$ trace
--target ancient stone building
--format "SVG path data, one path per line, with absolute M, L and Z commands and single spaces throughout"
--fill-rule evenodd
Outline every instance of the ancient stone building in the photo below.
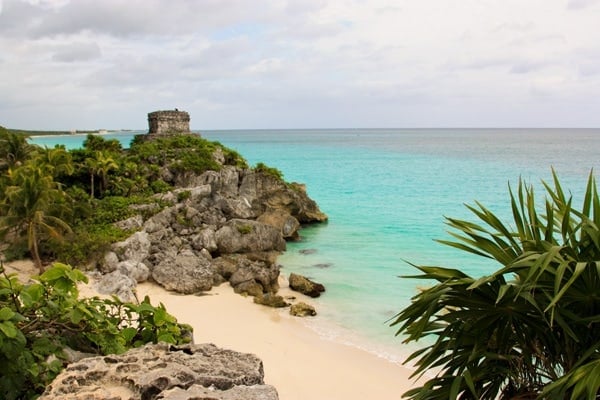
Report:
M 188 112 L 176 110 L 155 111 L 148 114 L 149 134 L 154 135 L 159 135 L 166 134 L 164 135 L 181 134 L 190 134 L 190 117 Z

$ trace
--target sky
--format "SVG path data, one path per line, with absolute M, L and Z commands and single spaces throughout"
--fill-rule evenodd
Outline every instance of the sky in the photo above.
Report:
M 463 127 L 600 127 L 600 0 L 162 0 L 0 0 L 0 125 L 11 128 L 57 130 L 86 129 L 147 129 L 147 112 L 177 108 L 190 112 L 192 129 L 362 128 Z

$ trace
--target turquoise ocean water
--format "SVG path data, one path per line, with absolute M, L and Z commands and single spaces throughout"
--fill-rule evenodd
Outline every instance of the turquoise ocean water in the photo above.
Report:
M 492 263 L 436 243 L 434 239 L 448 239 L 443 216 L 473 219 L 464 205 L 479 201 L 501 216 L 509 217 L 508 183 L 516 184 L 520 177 L 536 186 L 539 200 L 543 199 L 541 180 L 551 181 L 551 167 L 557 171 L 564 187 L 573 191 L 576 202 L 584 189 L 590 169 L 600 170 L 600 129 L 341 129 L 337 130 L 261 130 L 203 131 L 202 136 L 236 149 L 252 164 L 262 162 L 280 169 L 287 180 L 305 183 L 309 194 L 330 218 L 328 223 L 301 230 L 302 241 L 288 244 L 288 250 L 279 260 L 283 266 L 282 275 L 297 272 L 323 283 L 328 290 L 321 298 L 311 301 L 319 312 L 319 318 L 304 322 L 323 336 L 371 351 L 390 360 L 400 360 L 411 350 L 402 345 L 387 321 L 409 302 L 420 282 L 399 277 L 417 272 L 408 263 L 454 267 L 476 276 L 486 275 L 499 267 Z M 85 136 L 32 138 L 33 143 L 51 146 L 61 142 L 70 148 L 80 146 Z M 118 138 L 127 146 L 134 132 L 106 136 Z

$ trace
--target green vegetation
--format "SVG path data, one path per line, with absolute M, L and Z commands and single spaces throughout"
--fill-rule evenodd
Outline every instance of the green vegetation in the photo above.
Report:
M 250 233 L 254 230 L 253 229 L 252 225 L 248 225 L 244 224 L 245 225 L 238 225 L 237 228 L 238 232 L 241 234 L 245 235 Z
M 164 305 L 152 306 L 147 296 L 140 304 L 123 303 L 117 299 L 79 298 L 77 283 L 88 281 L 83 273 L 66 265 L 57 263 L 31 282 L 26 284 L 21 283 L 14 274 L 7 274 L 0 262 L 0 364 L 2 368 L 0 375 L 0 397 L 7 400 L 37 398 L 67 363 L 66 349 L 88 353 L 99 354 L 123 353 L 127 349 L 161 341 L 176 344 L 190 342 L 191 327 L 180 323 L 166 311 Z
M 33 163 L 28 162 L 23 166 L 13 170 L 9 168 L 7 183 L 4 187 L 4 201 L 0 203 L 0 238 L 11 237 L 16 245 L 24 239 L 28 243 L 27 247 L 36 265 L 42 273 L 42 263 L 40 253 L 40 242 L 50 238 L 58 239 L 72 230 L 66 221 L 61 217 L 69 213 L 66 196 L 51 174 L 53 170 L 44 170 Z
M 115 223 L 140 213 L 146 218 L 163 208 L 154 195 L 171 189 L 187 172 L 199 174 L 208 170 L 220 170 L 224 164 L 248 169 L 246 161 L 235 151 L 195 135 L 178 135 L 152 140 L 136 139 L 128 150 L 123 149 L 118 141 L 89 134 L 82 149 L 67 151 L 64 147 L 44 148 L 28 144 L 25 135 L 0 128 L 0 259 L 32 257 L 39 269 L 39 276 L 24 285 L 13 275 L 6 274 L 0 262 L 0 392 L 0 399 L 32 399 L 39 395 L 66 364 L 68 349 L 97 354 L 120 353 L 145 343 L 162 341 L 180 343 L 189 340 L 191 328 L 180 324 L 162 306 L 152 306 L 148 298 L 136 304 L 124 303 L 116 299 L 78 298 L 77 283 L 87 280 L 81 270 L 72 268 L 65 263 L 76 265 L 83 269 L 103 256 L 113 243 L 124 239 L 132 233 L 116 227 Z M 281 171 L 259 164 L 255 170 L 282 179 Z M 180 201 L 192 196 L 188 190 L 177 194 Z M 184 227 L 193 222 L 182 215 L 178 219 Z M 237 227 L 242 234 L 251 233 L 250 225 Z M 60 260 L 48 269 L 49 262 Z
M 276 169 L 278 168 L 270 167 L 261 162 L 258 162 L 254 169 L 257 172 L 263 173 L 267 175 L 271 176 L 279 180 L 283 180 L 283 174 L 280 170 Z
M 162 306 L 152 306 L 148 298 L 136 304 L 124 303 L 116 299 L 78 298 L 77 283 L 87 280 L 82 272 L 63 263 L 83 267 L 103 256 L 112 243 L 122 240 L 132 234 L 117 227 L 113 224 L 140 213 L 146 218 L 164 207 L 153 195 L 171 189 L 175 183 L 167 180 L 190 171 L 200 173 L 210 169 L 219 170 L 223 164 L 247 167 L 245 160 L 232 150 L 194 135 L 178 135 L 153 141 L 135 140 L 129 150 L 123 150 L 119 142 L 92 135 L 88 136 L 82 149 L 67 151 L 64 147 L 44 148 L 27 144 L 26 136 L 0 128 L 0 260 L 32 256 L 41 274 L 28 284 L 23 284 L 13 275 L 6 274 L 0 262 L 0 391 L 0 399 L 31 399 L 37 397 L 66 364 L 66 349 L 98 354 L 119 353 L 149 342 L 181 343 L 190 340 L 191 327 L 179 324 Z M 190 191 L 179 193 L 180 200 L 190 196 Z M 46 265 L 55 260 L 61 260 L 46 270 Z
M 0 172 L 19 165 L 27 159 L 32 147 L 27 142 L 27 136 L 12 134 L 2 126 L 0 126 Z
M 215 158 L 215 150 L 220 149 L 223 154 L 225 165 L 246 165 L 245 160 L 238 154 L 232 150 L 226 148 L 217 142 L 212 142 L 195 135 L 175 135 L 164 138 L 159 138 L 149 141 L 141 137 L 137 137 L 132 143 L 130 154 L 133 159 L 138 162 L 154 165 L 161 166 L 169 165 L 174 172 L 183 172 L 188 171 L 196 173 L 201 173 L 209 170 L 213 170 L 217 171 L 221 169 L 221 165 Z
M 452 247 L 497 261 L 502 267 L 491 275 L 477 279 L 455 269 L 438 267 L 418 266 L 422 274 L 413 278 L 438 281 L 433 287 L 424 290 L 412 299 L 412 304 L 398 314 L 393 323 L 408 342 L 432 338 L 423 348 L 413 353 L 409 359 L 416 362 L 415 376 L 430 371 L 437 374 L 419 387 L 408 391 L 404 396 L 415 400 L 470 399 L 598 399 L 600 395 L 600 203 L 594 176 L 590 175 L 581 210 L 574 208 L 571 197 L 566 196 L 555 173 L 553 185 L 544 184 L 546 196 L 542 213 L 536 205 L 533 188 L 520 181 L 516 193 L 510 190 L 513 225 L 507 225 L 480 203 L 467 207 L 479 218 L 479 223 L 447 218 L 453 240 L 441 242 Z
M 118 140 L 107 140 L 101 136 L 88 135 L 82 149 L 66 151 L 64 147 L 44 148 L 27 144 L 26 137 L 0 127 L 0 239 L 4 244 L 3 252 L 7 259 L 19 258 L 29 254 L 42 270 L 45 261 L 57 260 L 83 266 L 104 253 L 112 243 L 124 239 L 129 233 L 116 228 L 113 224 L 136 214 L 132 207 L 145 204 L 145 217 L 160 210 L 160 204 L 155 207 L 149 205 L 159 203 L 150 196 L 172 189 L 174 182 L 167 182 L 162 178 L 188 172 L 201 173 L 207 170 L 219 170 L 223 164 L 247 167 L 246 161 L 237 153 L 216 142 L 210 142 L 196 135 L 177 135 L 153 140 L 135 139 L 129 150 L 124 150 Z M 190 196 L 183 191 L 180 196 Z

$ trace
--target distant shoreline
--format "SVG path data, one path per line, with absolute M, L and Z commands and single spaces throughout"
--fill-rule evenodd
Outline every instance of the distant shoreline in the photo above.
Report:
M 79 136 L 91 134 L 99 135 L 112 134 L 119 132 L 132 132 L 137 130 L 130 129 L 108 130 L 78 130 L 73 132 L 69 131 L 44 131 L 32 130 L 10 129 L 6 129 L 10 132 L 16 134 L 25 135 L 29 137 L 40 137 L 73 136 Z

